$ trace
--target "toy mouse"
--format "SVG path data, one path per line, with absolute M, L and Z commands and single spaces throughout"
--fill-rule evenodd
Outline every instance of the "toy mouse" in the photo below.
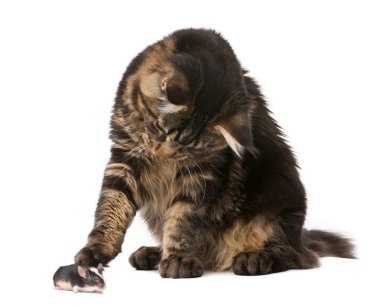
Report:
M 63 290 L 71 290 L 75 292 L 93 292 L 102 293 L 106 286 L 102 274 L 105 268 L 100 263 L 97 268 L 91 267 L 80 266 L 77 264 L 71 264 L 73 265 L 62 266 L 56 271 L 53 277 L 54 285 L 56 289 Z

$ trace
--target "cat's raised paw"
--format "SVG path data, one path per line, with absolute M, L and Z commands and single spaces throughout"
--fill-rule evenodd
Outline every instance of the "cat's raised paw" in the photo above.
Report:
M 95 245 L 90 248 L 91 247 L 85 247 L 80 250 L 76 255 L 75 258 L 75 262 L 80 265 L 85 266 L 97 267 L 99 263 L 106 265 L 114 256 L 108 254 L 108 253 L 105 248 L 99 245 Z
M 267 274 L 272 272 L 273 260 L 271 255 L 265 252 L 242 252 L 235 256 L 233 260 L 232 267 L 233 272 L 238 275 L 262 275 Z
M 159 266 L 159 270 L 161 277 L 166 278 L 193 278 L 202 276 L 204 271 L 203 267 L 201 263 L 197 258 L 185 256 L 177 256 L 173 255 L 161 261 Z
M 161 251 L 159 247 L 148 247 L 142 246 L 137 250 L 133 253 L 131 255 L 129 258 L 130 263 L 135 269 L 140 270 L 156 270 L 159 263 L 161 259 Z

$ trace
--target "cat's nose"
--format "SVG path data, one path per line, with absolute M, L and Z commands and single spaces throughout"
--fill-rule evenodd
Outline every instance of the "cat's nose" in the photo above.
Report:
M 161 133 L 163 134 L 160 134 L 157 138 L 158 141 L 163 142 L 166 140 L 167 136 L 165 133 Z

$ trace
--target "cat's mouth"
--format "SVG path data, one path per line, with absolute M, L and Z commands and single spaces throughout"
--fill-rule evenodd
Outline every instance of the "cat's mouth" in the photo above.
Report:
M 178 161 L 180 161 L 188 159 L 190 157 L 187 155 L 180 155 L 176 154 L 178 155 L 174 155 L 171 159 Z
M 159 145 L 151 149 L 152 154 L 159 158 L 159 159 L 166 160 L 179 161 L 184 160 L 188 158 L 188 155 L 183 154 L 176 150 L 174 150 L 169 147 L 163 145 Z
M 151 147 L 151 151 L 153 154 L 161 159 L 168 159 L 173 158 L 176 154 L 177 152 L 172 148 L 162 143 L 156 143 L 158 144 L 153 144 Z
M 177 147 L 178 146 L 173 146 L 173 144 L 165 142 L 155 142 L 148 138 L 147 137 L 144 141 L 149 149 L 148 149 L 153 156 L 157 157 L 162 160 L 178 161 L 182 161 L 188 159 L 190 155 L 182 151 L 182 149 Z

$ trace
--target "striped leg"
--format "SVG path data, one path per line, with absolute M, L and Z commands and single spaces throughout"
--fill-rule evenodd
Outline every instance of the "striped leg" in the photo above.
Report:
M 95 216 L 95 222 L 94 227 L 90 233 L 85 247 L 79 251 L 75 257 L 75 262 L 82 265 L 93 266 L 97 266 L 99 263 L 106 264 L 114 258 L 121 252 L 121 248 L 127 228 L 129 227 L 136 213 L 137 208 L 134 202 L 133 193 L 133 178 L 129 172 L 125 171 L 126 165 L 118 163 L 113 163 L 112 158 L 106 169 L 102 189 Z

